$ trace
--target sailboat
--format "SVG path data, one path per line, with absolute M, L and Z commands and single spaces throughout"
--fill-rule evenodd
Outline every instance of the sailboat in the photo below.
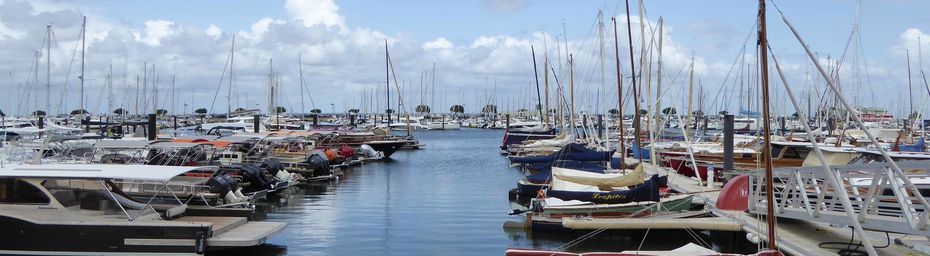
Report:
M 632 251 L 610 252 L 572 253 L 560 251 L 516 249 L 508 249 L 505 254 L 509 256 L 540 255 L 563 255 L 567 256 L 572 255 L 738 255 L 736 254 L 722 254 L 713 250 L 692 244 L 689 244 L 683 247 L 667 251 L 642 251 L 638 250 Z M 752 255 L 783 255 L 781 252 L 776 250 L 776 238 L 774 230 L 775 225 L 774 210 L 772 194 L 773 195 L 771 153 L 763 151 L 765 160 L 766 187 L 768 218 L 768 245 L 767 249 L 761 249 L 759 253 Z M 761 63 L 763 72 L 761 77 L 763 86 L 764 120 L 769 122 L 768 99 L 768 90 L 766 58 L 763 57 Z M 762 44 L 761 49 L 767 49 L 766 35 L 765 30 L 765 0 L 759 0 L 759 40 Z M 593 180 L 568 178 L 574 181 L 588 181 L 589 186 L 594 185 L 594 189 L 599 187 L 595 185 L 605 185 L 608 183 L 590 182 Z M 765 148 L 771 149 L 769 136 L 766 136 L 764 143 Z M 626 1 L 627 19 L 629 19 L 629 1 Z M 577 176 L 590 177 L 594 176 L 597 174 L 585 174 Z M 766 134 L 771 134 L 767 125 L 765 129 Z M 639 133 L 638 130 L 635 134 L 638 142 Z M 593 199 L 596 194 L 592 193 L 589 199 Z M 546 194 L 551 195 L 552 187 Z M 767 54 L 767 51 L 763 50 L 762 55 Z M 557 175 L 553 175 L 555 180 L 558 180 Z M 649 182 L 658 178 L 654 176 Z M 640 162 L 642 162 L 642 155 L 640 155 Z

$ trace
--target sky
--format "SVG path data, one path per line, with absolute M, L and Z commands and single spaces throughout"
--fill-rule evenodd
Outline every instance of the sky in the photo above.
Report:
M 0 98 L 0 109 L 7 113 L 22 114 L 43 108 L 54 114 L 80 109 L 80 50 L 78 42 L 83 15 L 87 17 L 84 108 L 95 114 L 123 107 L 131 112 L 151 112 L 152 84 L 157 84 L 157 107 L 176 113 L 189 113 L 200 107 L 218 114 L 237 107 L 268 109 L 269 74 L 273 68 L 278 87 L 278 104 L 295 113 L 317 108 L 327 112 L 358 108 L 368 112 L 385 110 L 385 62 L 384 43 L 387 39 L 393 67 L 391 101 L 396 105 L 398 89 L 407 111 L 420 104 L 432 105 L 435 112 L 446 112 L 452 104 L 463 104 L 470 113 L 487 104 L 497 104 L 500 110 L 532 109 L 537 102 L 531 45 L 536 50 L 538 79 L 544 84 L 543 60 L 550 59 L 550 105 L 556 105 L 556 78 L 563 87 L 564 98 L 570 99 L 569 84 L 573 87 L 577 110 L 598 114 L 617 105 L 615 53 L 611 17 L 618 19 L 621 72 L 628 92 L 630 73 L 625 6 L 623 1 L 480 0 L 468 1 L 436 0 L 363 1 L 353 0 L 218 1 L 120 1 L 0 0 L 0 73 L 0 90 L 11 92 Z M 908 94 L 913 94 L 914 108 L 925 113 L 928 92 L 920 76 L 922 63 L 930 58 L 917 52 L 930 46 L 930 18 L 921 12 L 930 9 L 930 2 L 915 0 L 866 1 L 827 0 L 819 1 L 769 1 L 768 39 L 793 91 L 817 105 L 826 86 L 772 4 L 781 9 L 828 70 L 839 70 L 838 81 L 846 96 L 860 106 L 883 107 L 899 115 L 909 110 Z M 658 39 L 662 36 L 662 105 L 685 109 L 688 103 L 688 68 L 694 58 L 695 86 L 701 89 L 700 108 L 708 112 L 758 107 L 757 88 L 743 84 L 753 76 L 754 40 L 756 1 L 736 0 L 679 1 L 663 0 L 644 1 L 646 32 L 640 30 L 639 1 L 633 0 L 630 7 L 635 60 L 639 66 L 642 38 L 652 45 L 646 53 L 652 58 L 649 100 L 639 100 L 652 107 L 658 82 Z M 788 114 L 796 112 L 788 104 L 781 82 L 771 73 L 775 113 Z M 236 39 L 232 87 L 229 79 L 228 64 L 233 35 Z M 603 54 L 600 45 L 598 12 L 602 12 L 605 29 Z M 47 56 L 44 43 L 47 24 L 52 26 L 51 52 Z M 908 88 L 907 55 L 911 56 L 913 86 Z M 566 50 L 573 55 L 573 72 L 569 72 Z M 663 21 L 663 33 L 657 33 L 660 16 Z M 432 91 L 421 85 L 433 81 Z M 858 34 L 850 35 L 858 21 Z M 112 64 L 112 79 L 106 78 Z

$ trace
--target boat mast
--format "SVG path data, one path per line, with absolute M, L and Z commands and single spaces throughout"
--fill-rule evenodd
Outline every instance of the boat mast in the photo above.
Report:
M 46 45 L 47 49 L 46 54 L 47 67 L 46 92 L 46 102 L 45 111 L 50 112 L 50 93 L 51 89 L 50 74 L 50 67 L 51 33 L 51 25 L 47 25 L 47 32 Z
M 388 118 L 387 123 L 388 127 L 392 122 L 391 118 L 390 87 L 390 66 L 389 57 L 388 42 L 385 38 L 385 52 L 386 74 L 386 101 L 387 99 L 386 106 L 387 106 L 386 113 Z
M 300 90 L 301 114 L 302 113 L 306 113 L 304 101 L 304 80 L 302 70 L 302 63 L 301 56 L 299 53 L 298 57 L 299 67 L 299 76 L 300 82 L 299 80 Z
M 660 114 L 664 114 L 667 119 L 671 114 L 671 108 L 669 109 L 669 113 L 662 113 L 661 102 L 662 92 L 661 88 L 662 82 L 662 59 L 663 37 L 663 18 L 660 16 L 658 20 L 658 42 L 657 79 L 655 104 L 655 108 L 653 109 L 654 115 L 654 129 L 653 129 L 651 141 L 652 142 L 658 137 L 662 127 L 660 127 L 662 119 Z M 655 143 L 651 143 L 650 144 L 650 151 L 652 164 L 656 164 L 656 156 Z M 689 111 L 690 109 L 690 89 L 689 87 Z
M 608 88 L 606 80 L 606 64 L 604 52 L 605 50 L 604 40 L 606 32 L 603 17 L 602 11 L 599 11 L 598 16 L 599 28 L 598 32 L 599 36 L 599 47 L 600 69 L 601 87 L 604 91 L 603 92 L 604 99 L 603 106 L 605 111 L 604 114 L 606 115 L 609 108 L 608 101 L 609 99 Z M 598 124 L 601 125 L 596 127 L 597 131 L 604 128 L 604 136 L 605 148 L 609 151 L 610 148 L 609 135 L 607 131 L 610 130 L 600 126 L 604 126 L 603 122 Z
M 82 115 L 86 113 L 84 106 L 84 92 L 85 70 L 85 62 L 86 40 L 86 22 L 87 18 L 84 15 L 83 20 L 81 34 L 82 49 L 81 62 L 80 88 L 80 110 Z
M 114 110 L 112 104 L 112 99 L 113 95 L 112 90 L 112 64 L 110 64 L 108 69 L 108 73 L 106 81 L 107 93 L 107 108 L 106 113 L 108 117 L 112 112 L 110 112 Z
M 229 86 L 227 94 L 227 120 L 231 117 L 232 110 L 231 103 L 231 99 L 233 87 L 234 75 L 234 67 L 235 45 L 235 34 L 233 34 L 231 47 L 230 52 L 230 61 L 229 82 Z
M 626 152 L 625 149 L 624 139 L 625 127 L 623 123 L 623 100 L 622 77 L 620 65 L 619 48 L 617 28 L 616 18 L 612 16 L 612 20 L 614 27 L 615 54 L 616 60 L 617 87 L 618 93 L 618 119 L 619 143 L 618 143 L 620 155 L 625 157 Z M 625 162 L 621 158 L 620 165 L 620 169 L 625 169 Z
M 549 68 L 548 49 L 547 44 L 546 35 L 545 33 L 543 37 L 544 49 L 544 96 L 545 96 L 543 108 L 545 111 L 544 115 L 541 117 L 545 125 L 549 125 L 549 82 L 548 80 Z
M 906 50 L 907 70 L 908 77 L 909 105 L 909 110 L 908 114 L 910 119 L 910 115 L 914 113 L 913 104 L 912 80 L 911 69 L 910 64 L 909 51 L 910 50 Z
M 766 17 L 765 0 L 759 0 L 758 21 L 758 35 L 760 62 L 761 67 L 760 72 L 762 91 L 763 128 L 764 132 L 763 160 L 765 165 L 765 182 L 767 210 L 768 244 L 768 248 L 772 250 L 777 250 L 777 244 L 774 207 L 773 170 L 771 148 L 771 128 L 769 124 L 770 119 L 769 104 L 768 71 L 768 51 L 766 29 Z
M 629 12 L 629 0 L 626 0 L 626 6 L 628 34 L 631 71 L 632 77 L 631 76 L 632 81 L 631 82 L 634 106 L 634 115 L 633 126 L 635 135 L 634 144 L 634 150 L 639 150 L 640 146 L 640 122 L 639 103 L 637 89 L 636 76 L 634 60 L 632 41 L 632 37 L 630 17 Z M 637 154 L 639 162 L 642 163 L 642 154 Z
M 535 52 L 534 46 L 531 45 L 531 52 L 533 61 L 534 71 L 534 76 L 536 84 L 536 91 L 538 103 L 537 107 L 536 107 L 540 115 L 541 120 L 542 119 L 544 118 L 543 114 L 543 110 L 541 105 L 542 101 L 540 92 L 538 74 L 536 61 Z

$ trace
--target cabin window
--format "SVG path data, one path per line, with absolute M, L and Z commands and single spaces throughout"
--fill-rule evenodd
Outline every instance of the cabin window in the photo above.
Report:
M 19 179 L 3 178 L 0 181 L 0 204 L 49 204 L 50 201 L 46 194 L 41 190 L 29 183 Z

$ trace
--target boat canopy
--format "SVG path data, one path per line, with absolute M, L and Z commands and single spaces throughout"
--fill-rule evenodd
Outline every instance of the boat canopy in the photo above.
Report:
M 137 149 L 142 148 L 150 144 L 152 142 L 145 140 L 130 140 L 122 139 L 120 140 L 100 140 L 94 144 L 94 148 L 103 149 Z
M 179 175 L 192 171 L 205 171 L 214 172 L 219 168 L 214 166 L 198 167 L 172 166 L 138 165 L 118 165 L 96 164 L 44 164 L 40 165 L 20 164 L 5 164 L 0 169 L 0 177 L 19 178 L 61 178 L 84 179 L 119 179 L 149 181 L 158 181 L 164 183 Z

